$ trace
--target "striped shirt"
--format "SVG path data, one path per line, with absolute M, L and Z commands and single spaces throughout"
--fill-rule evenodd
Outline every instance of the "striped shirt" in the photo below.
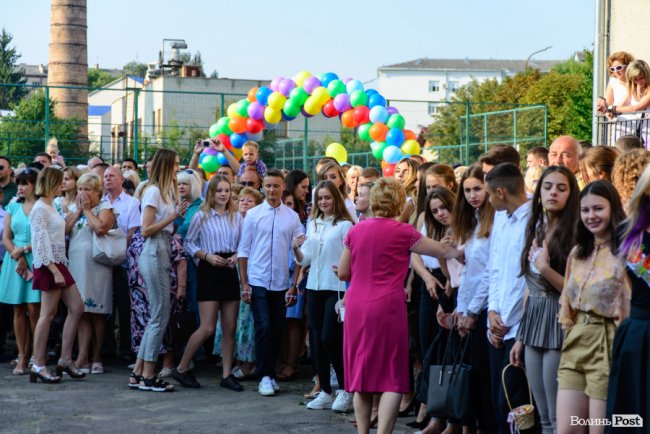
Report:
M 233 218 L 227 212 L 220 216 L 214 209 L 210 209 L 207 219 L 204 211 L 198 211 L 192 219 L 184 242 L 184 247 L 187 253 L 192 257 L 199 251 L 207 253 L 224 253 L 237 252 L 241 235 L 242 222 L 243 220 L 239 213 L 235 212 Z M 198 260 L 196 257 L 195 261 L 198 265 Z

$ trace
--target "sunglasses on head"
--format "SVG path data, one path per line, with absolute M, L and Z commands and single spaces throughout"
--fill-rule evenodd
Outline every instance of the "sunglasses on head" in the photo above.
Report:
M 242 184 L 240 185 L 251 187 L 255 186 L 255 182 L 253 181 L 243 181 L 239 183 Z
M 610 66 L 609 69 L 611 72 L 620 71 L 628 65 L 618 65 L 616 66 Z

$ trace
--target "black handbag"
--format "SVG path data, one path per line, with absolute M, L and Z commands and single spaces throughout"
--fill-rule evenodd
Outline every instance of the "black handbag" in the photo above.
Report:
M 427 398 L 427 413 L 435 417 L 444 417 L 446 414 L 446 403 L 448 391 L 449 381 L 451 377 L 453 369 L 453 365 L 446 365 L 447 354 L 453 333 L 450 333 L 447 342 L 441 365 L 431 365 L 429 371 L 429 380 Z
M 196 318 L 195 314 L 187 309 L 185 301 L 181 299 L 180 304 L 180 310 L 171 314 L 165 336 L 165 341 L 171 346 L 177 349 L 181 349 L 187 342 L 197 328 Z
M 469 336 L 465 338 L 461 338 L 461 344 L 458 349 L 450 377 L 446 398 L 445 405 L 446 412 L 449 417 L 459 420 L 466 420 L 474 418 L 474 411 L 475 407 L 472 401 L 472 368 L 470 365 L 463 363 L 466 350 L 470 340 Z

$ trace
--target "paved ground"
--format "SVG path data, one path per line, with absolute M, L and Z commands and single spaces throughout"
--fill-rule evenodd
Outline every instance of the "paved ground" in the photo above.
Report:
M 327 411 L 312 411 L 305 408 L 302 396 L 311 386 L 308 367 L 302 367 L 300 379 L 280 384 L 283 390 L 273 397 L 262 397 L 256 392 L 257 383 L 252 381 L 243 382 L 246 391 L 238 393 L 220 388 L 217 379 L 220 369 L 206 365 L 199 366 L 197 378 L 203 386 L 200 390 L 178 388 L 175 393 L 155 393 L 130 390 L 126 385 L 129 372 L 121 362 L 106 364 L 106 374 L 90 376 L 83 380 L 75 381 L 66 376 L 58 385 L 30 384 L 27 376 L 14 377 L 7 364 L 0 365 L 0 433 L 257 433 L 356 433 L 351 421 L 354 415 L 342 415 Z M 412 418 L 399 419 L 395 432 L 405 433 L 414 431 L 403 425 Z

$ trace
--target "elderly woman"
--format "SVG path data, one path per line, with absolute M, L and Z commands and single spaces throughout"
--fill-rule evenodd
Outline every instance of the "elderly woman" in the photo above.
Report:
M 404 284 L 410 261 L 411 252 L 442 258 L 451 258 L 459 255 L 455 249 L 425 237 L 410 225 L 397 220 L 404 208 L 407 193 L 399 182 L 391 177 L 376 182 L 370 192 L 370 205 L 374 216 L 354 226 L 344 240 L 344 247 L 337 271 L 339 279 L 352 281 L 343 301 L 346 309 L 344 328 L 344 353 L 345 391 L 354 392 L 354 409 L 359 432 L 368 433 L 373 394 L 380 393 L 378 432 L 392 432 L 403 393 L 409 393 L 409 365 L 406 299 Z
M 78 329 L 79 350 L 76 362 L 77 367 L 84 373 L 102 374 L 104 370 L 101 358 L 101 353 L 105 330 L 106 314 L 112 313 L 112 267 L 93 260 L 93 235 L 103 236 L 115 225 L 116 219 L 109 201 L 101 201 L 102 187 L 100 178 L 94 174 L 86 173 L 77 180 L 77 196 L 76 203 L 70 204 L 66 224 L 66 233 L 70 234 L 69 257 L 69 269 L 77 284 L 84 306 L 84 311 Z M 90 364 L 89 352 L 91 341 L 93 341 L 92 367 Z

